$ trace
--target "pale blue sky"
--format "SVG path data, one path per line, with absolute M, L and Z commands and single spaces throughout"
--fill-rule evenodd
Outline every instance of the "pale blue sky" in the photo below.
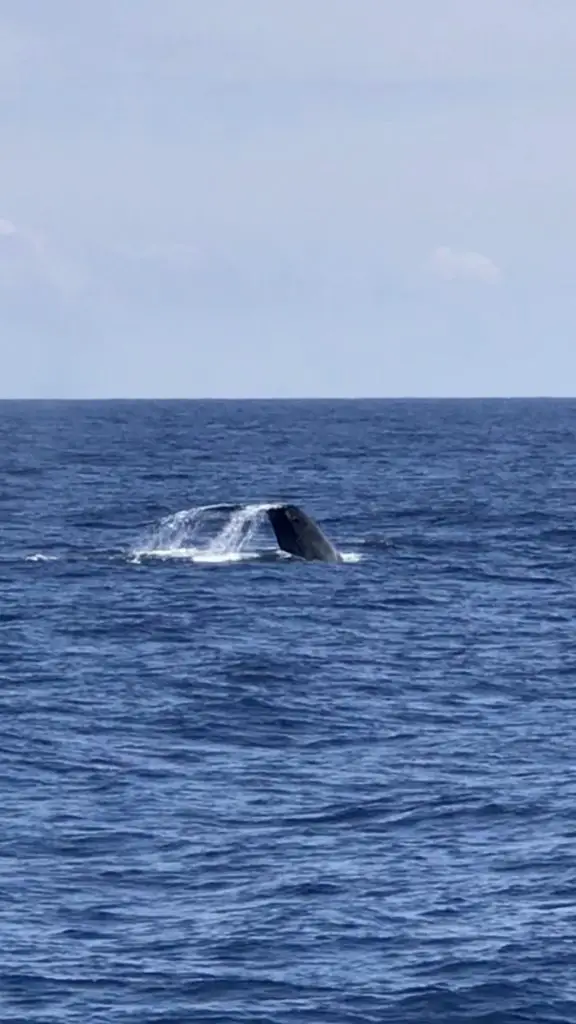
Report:
M 114 0 L 5 0 L 0 9 L 0 397 L 555 395 L 576 394 L 576 0 Z

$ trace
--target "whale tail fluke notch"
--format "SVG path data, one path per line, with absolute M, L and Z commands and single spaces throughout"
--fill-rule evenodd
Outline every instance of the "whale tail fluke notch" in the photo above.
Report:
M 269 508 L 267 514 L 275 534 L 280 549 L 297 557 L 310 561 L 340 562 L 341 558 L 337 550 L 325 536 L 312 518 L 296 506 L 288 504 Z

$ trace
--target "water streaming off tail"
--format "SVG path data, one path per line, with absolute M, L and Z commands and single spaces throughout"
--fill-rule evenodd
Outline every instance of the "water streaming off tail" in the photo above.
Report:
M 252 542 L 263 522 L 268 505 L 248 505 L 234 512 L 226 524 L 212 542 L 209 549 L 210 553 L 214 555 L 238 554 L 249 549 Z
M 157 528 L 145 538 L 132 552 L 134 559 L 139 560 L 143 557 L 181 558 L 204 562 L 216 562 L 235 561 L 257 557 L 265 550 L 273 548 L 269 534 L 265 536 L 264 527 L 267 521 L 265 514 L 271 504 L 252 504 L 244 506 L 214 505 L 202 506 L 180 511 L 162 520 Z

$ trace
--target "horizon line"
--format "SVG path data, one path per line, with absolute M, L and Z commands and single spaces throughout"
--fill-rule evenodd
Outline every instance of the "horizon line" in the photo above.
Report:
M 92 396 L 88 397 L 72 396 L 0 396 L 0 403 L 47 403 L 52 402 L 67 403 L 154 402 L 192 403 L 215 402 L 416 402 L 435 401 L 442 402 L 455 401 L 459 402 L 474 401 L 576 401 L 576 395 L 544 394 L 508 395 L 504 394 L 490 395 L 477 395 L 368 395 L 346 396 L 339 395 L 325 396 L 232 396 L 197 396 L 193 397 L 175 396 Z

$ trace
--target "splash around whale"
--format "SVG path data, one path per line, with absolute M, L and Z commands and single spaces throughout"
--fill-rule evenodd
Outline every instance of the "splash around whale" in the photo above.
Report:
M 148 532 L 131 551 L 131 560 L 138 563 L 150 558 L 163 559 L 183 559 L 198 563 L 221 564 L 236 562 L 293 560 L 311 562 L 340 563 L 358 561 L 360 556 L 352 552 L 341 552 L 325 535 L 315 520 L 295 504 L 275 502 L 252 504 L 215 504 L 196 506 L 165 517 L 156 528 Z

